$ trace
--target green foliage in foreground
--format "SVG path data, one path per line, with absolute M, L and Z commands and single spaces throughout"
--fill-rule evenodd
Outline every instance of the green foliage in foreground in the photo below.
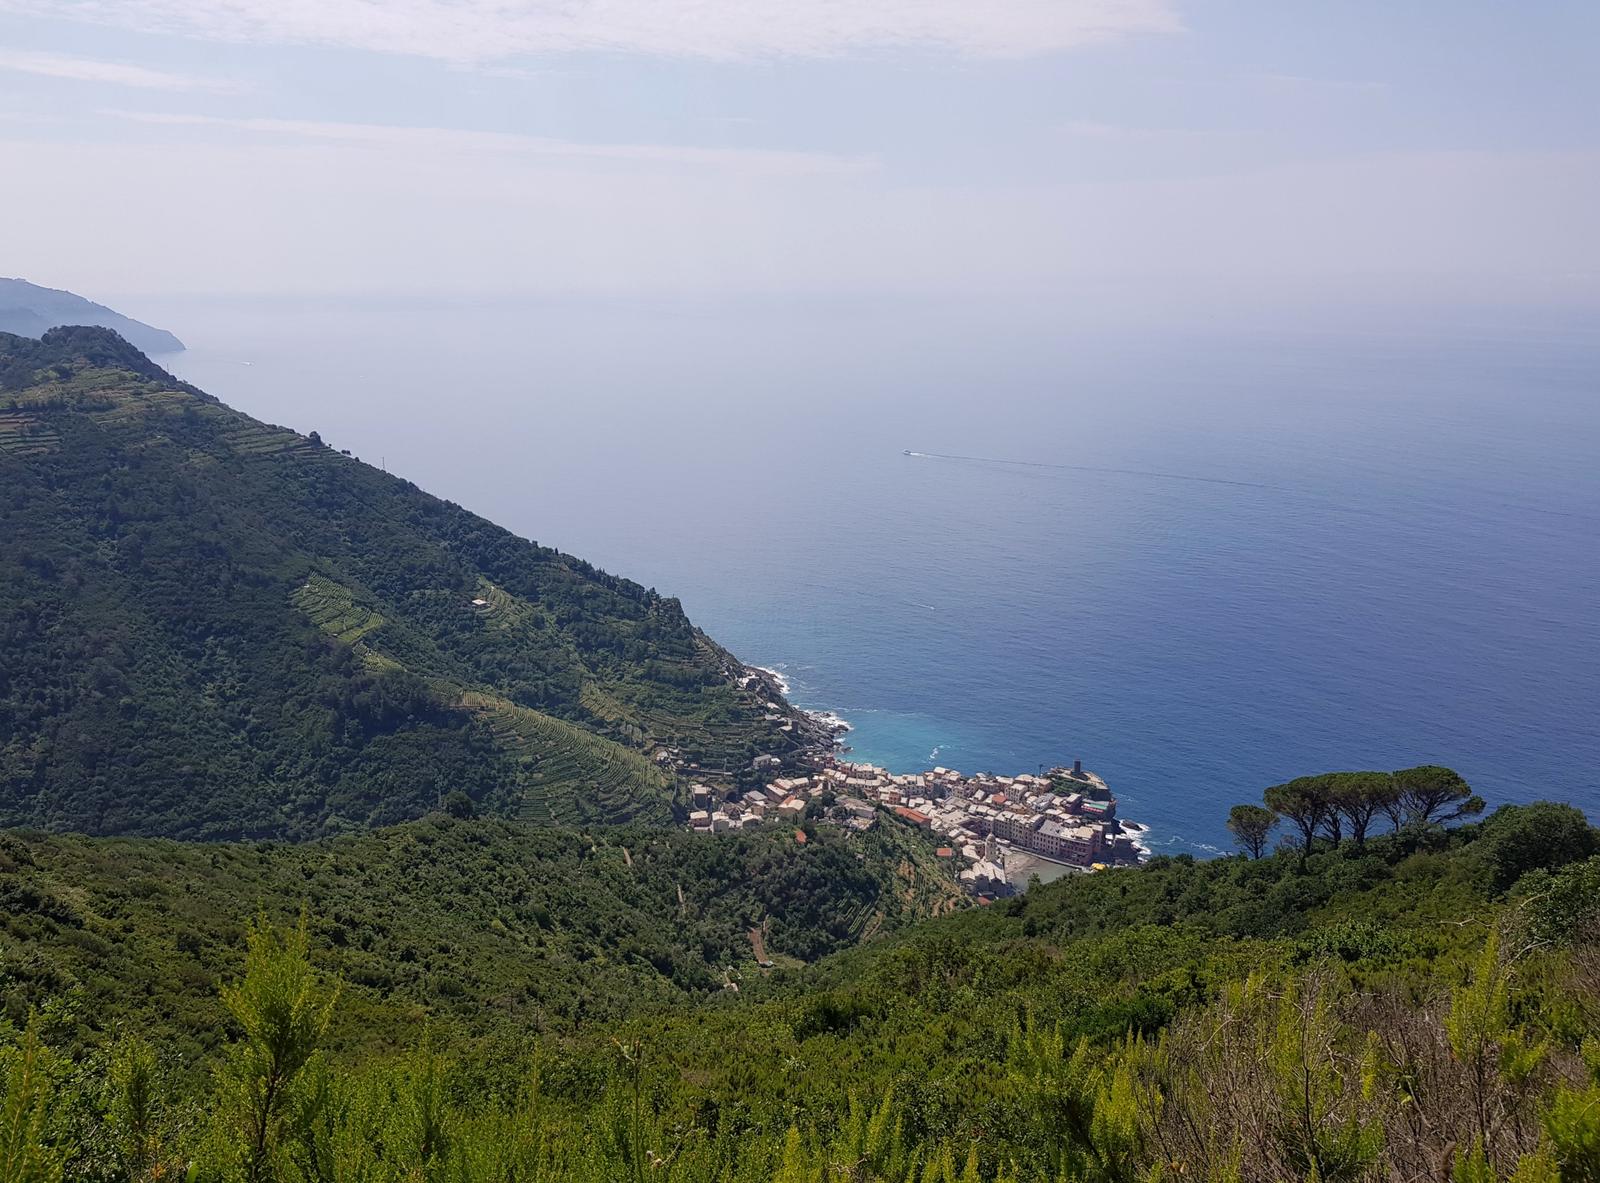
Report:
M 769 954 L 808 961 L 960 904 L 962 896 L 907 828 L 886 825 L 859 836 L 820 826 L 803 846 L 787 828 L 710 837 L 677 831 L 611 828 L 588 834 L 487 819 L 461 820 L 443 814 L 376 833 L 305 844 L 193 845 L 166 841 L 0 833 L 0 1002 L 14 1023 L 56 998 L 56 1031 L 88 1046 L 107 1041 L 113 1022 L 131 1023 L 189 1058 L 202 1056 L 222 1038 L 217 985 L 234 968 L 247 920 L 259 910 L 280 921 L 309 906 L 317 958 L 348 983 L 336 1045 L 368 1047 L 425 1013 L 461 1038 L 571 1026 L 692 1000 L 711 1004 L 758 980 L 748 932 L 763 924 Z
M 9 1177 L 106 1183 L 181 1177 L 230 1183 L 366 1180 L 623 1180 L 932 1183 L 1200 1180 L 1592 1180 L 1600 1174 L 1600 859 L 1530 869 L 1506 895 L 1495 891 L 1499 833 L 1518 832 L 1516 811 L 1460 831 L 1375 839 L 1364 847 L 1202 863 L 1181 859 L 1052 884 L 1008 905 L 964 912 L 800 972 L 774 988 L 598 1025 L 482 1043 L 463 1039 L 445 1013 L 402 1023 L 395 1043 L 340 1039 L 363 988 L 337 981 L 316 920 L 250 925 L 215 1022 L 223 1039 L 196 1072 L 151 1025 L 129 1020 L 109 1042 L 81 1044 L 59 1019 L 70 998 L 45 997 L 34 1016 L 6 1029 L 0 1161 L 28 1165 Z
M 635 1181 L 818 1183 L 841 1178 L 886 1183 L 982 1183 L 987 1180 L 1153 1181 L 1174 1175 L 1209 1180 L 1513 1179 L 1524 1183 L 1595 1178 L 1600 1150 L 1600 948 L 1579 940 L 1554 949 L 1508 950 L 1495 929 L 1483 940 L 1460 984 L 1413 995 L 1394 989 L 1358 991 L 1329 963 L 1287 972 L 1253 972 L 1182 1012 L 1156 1034 L 1097 1042 L 1023 1014 L 1005 1031 L 988 1087 L 1006 1110 L 1006 1124 L 936 1140 L 912 1136 L 896 1096 L 851 1099 L 831 1112 L 773 1112 L 763 1121 L 652 1066 L 643 1041 L 614 1041 L 581 1091 L 549 1089 L 537 1055 L 485 1089 L 427 1037 L 411 1052 L 352 1071 L 335 1067 L 321 1047 L 338 992 L 311 964 L 307 923 L 284 930 L 262 922 L 250 931 L 243 976 L 222 994 L 238 1033 L 196 1098 L 165 1092 L 159 1054 L 133 1034 L 78 1067 L 41 1047 L 33 1029 L 10 1040 L 0 1118 L 0 1163 L 8 1180 L 150 1180 L 175 1177 L 219 1183 L 339 1183 L 346 1180 Z
M 466 792 L 484 812 L 568 825 L 672 820 L 676 785 L 651 759 L 660 744 L 733 780 L 756 754 L 797 748 L 809 733 L 803 715 L 766 706 L 767 690 L 743 684 L 744 668 L 690 624 L 677 601 L 513 534 L 324 445 L 319 439 L 258 422 L 175 380 L 106 329 L 54 329 L 38 341 L 0 334 L 0 778 L 0 824 L 185 838 L 308 837 L 391 824 L 426 813 L 452 791 Z

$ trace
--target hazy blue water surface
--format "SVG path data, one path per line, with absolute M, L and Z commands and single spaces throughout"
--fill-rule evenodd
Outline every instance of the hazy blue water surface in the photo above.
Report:
M 1109 780 L 1131 816 L 1153 823 L 1156 848 L 1208 851 L 1224 845 L 1226 806 L 1301 772 L 1439 761 L 1457 767 L 1492 801 L 1551 796 L 1600 812 L 1600 345 L 1579 330 L 1513 328 L 1489 319 L 1421 330 L 1400 325 L 1113 330 L 1042 312 L 1022 321 L 965 310 L 823 305 L 743 308 L 541 304 L 440 307 L 147 300 L 136 309 L 191 343 L 172 368 L 244 411 L 324 437 L 524 534 L 681 597 L 694 620 L 749 661 L 783 669 L 800 704 L 841 711 L 858 754 L 908 771 L 934 764 L 1011 773 L 1079 757 Z

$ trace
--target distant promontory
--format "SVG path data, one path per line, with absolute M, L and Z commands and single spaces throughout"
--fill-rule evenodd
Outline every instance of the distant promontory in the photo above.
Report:
M 99 326 L 113 330 L 141 351 L 147 353 L 171 353 L 185 350 L 184 344 L 172 333 L 140 322 L 70 292 L 42 287 L 16 278 L 0 278 L 0 331 L 36 338 L 52 327 L 71 325 Z

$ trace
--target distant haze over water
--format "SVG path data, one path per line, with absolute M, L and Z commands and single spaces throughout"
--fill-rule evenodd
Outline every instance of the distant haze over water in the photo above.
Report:
M 1540 318 L 1281 315 L 1185 327 L 1101 323 L 1048 307 L 1025 313 L 896 305 L 410 304 L 159 300 L 128 307 L 184 337 L 191 352 L 159 360 L 233 406 L 323 438 L 524 534 L 681 598 L 693 619 L 747 661 L 783 670 L 799 703 L 844 714 L 857 755 L 906 771 L 934 765 L 1009 773 L 1080 758 L 1108 780 L 1159 851 L 1224 849 L 1226 807 L 1294 774 L 1448 762 L 1493 802 L 1551 796 L 1600 814 L 1600 350 L 1580 321 Z

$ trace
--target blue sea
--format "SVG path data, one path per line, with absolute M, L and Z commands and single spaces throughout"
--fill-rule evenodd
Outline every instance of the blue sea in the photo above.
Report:
M 1018 300 L 1004 307 L 889 301 L 332 301 L 328 300 L 124 300 L 130 311 L 178 332 L 191 351 L 164 361 L 183 376 L 256 417 L 310 431 L 524 534 L 679 597 L 694 620 L 747 661 L 782 671 L 798 704 L 844 715 L 855 755 L 905 771 L 934 766 L 1012 773 L 1080 759 L 1109 782 L 1159 852 L 1224 850 L 1227 806 L 1303 772 L 1440 762 L 1456 767 L 1491 802 L 1560 798 L 1600 813 L 1600 341 L 1586 317 L 1552 312 L 1279 309 L 1264 313 L 1169 310 L 1159 322 Z

